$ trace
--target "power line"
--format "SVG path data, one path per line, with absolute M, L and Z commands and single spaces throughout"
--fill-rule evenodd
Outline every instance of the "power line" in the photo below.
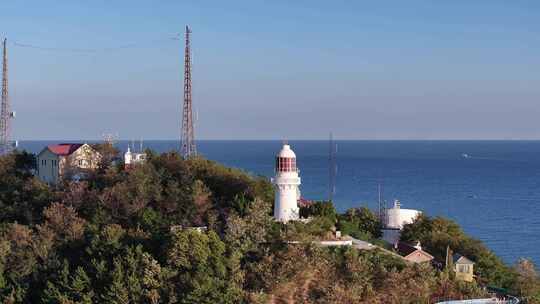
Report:
M 25 43 L 17 41 L 11 41 L 11 44 L 15 47 L 31 49 L 46 51 L 61 52 L 68 53 L 102 53 L 106 52 L 122 50 L 127 49 L 146 48 L 150 45 L 154 45 L 160 43 L 180 40 L 177 33 L 177 35 L 162 38 L 151 41 L 147 41 L 141 42 L 124 44 L 110 47 L 92 48 L 63 47 L 55 47 L 45 46 L 37 44 L 31 43 Z

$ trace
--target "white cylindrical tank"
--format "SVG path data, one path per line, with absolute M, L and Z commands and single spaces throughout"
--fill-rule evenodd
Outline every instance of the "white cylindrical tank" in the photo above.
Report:
M 284 144 L 281 150 L 276 157 L 276 176 L 272 180 L 276 191 L 274 209 L 274 216 L 275 220 L 283 222 L 299 219 L 299 212 L 298 203 L 300 191 L 299 190 L 299 186 L 301 182 L 296 164 L 296 156 L 288 144 Z
M 386 227 L 394 229 L 402 229 L 404 225 L 412 223 L 421 213 L 420 211 L 411 209 L 401 209 L 400 202 L 397 200 L 395 200 L 393 208 L 387 209 L 386 212 Z

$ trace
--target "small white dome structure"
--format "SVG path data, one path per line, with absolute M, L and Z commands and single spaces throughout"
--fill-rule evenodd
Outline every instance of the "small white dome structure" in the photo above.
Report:
M 399 200 L 395 200 L 393 208 L 386 209 L 386 222 L 385 224 L 386 228 L 402 229 L 404 225 L 413 223 L 414 221 L 421 213 L 420 211 L 412 209 L 402 209 L 401 204 Z
M 417 210 L 411 209 L 402 209 L 401 204 L 399 200 L 395 200 L 393 207 L 386 210 L 385 212 L 384 227 L 382 230 L 384 240 L 391 244 L 397 244 L 400 238 L 401 232 L 404 226 L 404 225 L 413 223 L 416 218 L 421 215 L 422 212 Z
M 278 154 L 277 157 L 284 158 L 296 159 L 296 155 L 292 149 L 291 150 L 290 145 L 286 144 L 284 144 L 282 148 Z
M 275 169 L 276 175 L 272 180 L 276 190 L 274 209 L 274 217 L 276 221 L 285 222 L 299 219 L 299 213 L 298 202 L 300 195 L 299 186 L 301 183 L 296 163 L 296 156 L 294 152 L 288 144 L 284 144 L 280 152 L 276 156 L 276 165 Z

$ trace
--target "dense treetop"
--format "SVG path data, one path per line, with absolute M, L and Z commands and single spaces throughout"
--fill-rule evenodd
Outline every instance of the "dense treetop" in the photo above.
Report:
M 396 257 L 378 250 L 362 251 L 352 248 L 323 248 L 315 245 L 311 240 L 327 238 L 335 228 L 360 239 L 373 240 L 380 237 L 380 223 L 375 215 L 365 208 L 353 209 L 339 215 L 330 202 L 318 202 L 300 212 L 313 218 L 309 223 L 294 222 L 284 225 L 272 221 L 273 189 L 266 178 L 251 176 L 240 170 L 229 168 L 203 158 L 182 159 L 174 152 L 157 155 L 148 150 L 148 161 L 129 170 L 114 162 L 117 151 L 108 147 L 97 147 L 105 155 L 99 168 L 88 180 L 81 182 L 64 181 L 53 187 L 40 182 L 32 173 L 35 168 L 35 156 L 24 152 L 16 152 L 0 158 L 0 300 L 6 303 L 427 303 L 436 299 L 472 297 L 486 295 L 478 284 L 457 282 L 449 270 L 438 271 L 429 265 L 411 265 Z M 508 267 L 479 242 L 466 236 L 455 223 L 439 218 L 423 217 L 405 229 L 404 240 L 419 240 L 440 259 L 448 246 L 468 256 L 478 264 L 478 275 L 482 282 L 508 288 L 523 295 L 539 295 L 535 266 L 527 260 L 520 261 L 515 268 Z M 190 229 L 196 226 L 207 226 L 207 230 Z

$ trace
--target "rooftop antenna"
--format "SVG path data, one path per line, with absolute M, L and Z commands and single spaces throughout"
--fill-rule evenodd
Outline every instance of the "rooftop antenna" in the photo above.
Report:
M 186 25 L 185 40 L 184 72 L 184 99 L 182 117 L 181 144 L 181 155 L 186 159 L 197 154 L 195 142 L 193 119 L 192 100 L 192 89 L 191 66 L 191 56 L 190 39 L 191 29 Z
M 109 145 L 112 146 L 114 146 L 118 140 L 119 135 L 118 134 L 117 132 L 116 134 L 110 133 L 102 133 L 102 137 L 104 142 Z
M 328 198 L 331 203 L 333 201 L 336 189 L 335 185 L 336 181 L 337 169 L 336 161 L 337 145 L 338 144 L 334 143 L 333 137 L 333 133 L 330 133 L 329 140 L 329 194 L 328 192 L 329 197 Z
M 0 123 L 0 155 L 4 155 L 8 153 L 12 150 L 13 146 L 11 140 L 11 121 L 15 116 L 15 112 L 11 112 L 11 109 L 8 96 L 8 74 L 7 51 L 7 38 L 5 38 L 3 42 L 3 54 L 2 77 L 1 100 Z

